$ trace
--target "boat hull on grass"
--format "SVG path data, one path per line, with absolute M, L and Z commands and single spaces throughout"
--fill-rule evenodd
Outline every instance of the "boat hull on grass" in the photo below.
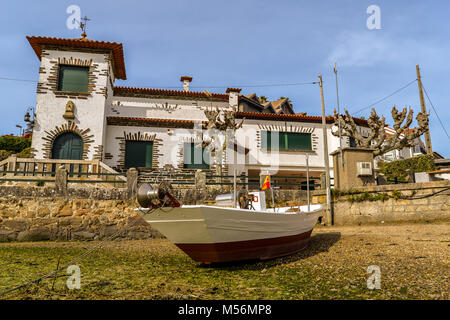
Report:
M 142 214 L 145 221 L 165 236 L 195 261 L 205 263 L 260 259 L 264 260 L 292 254 L 304 249 L 307 245 L 313 228 L 322 211 L 321 205 L 316 205 L 311 212 L 273 212 L 248 210 L 199 205 L 157 209 L 149 214 Z M 281 208 L 280 211 L 287 211 Z

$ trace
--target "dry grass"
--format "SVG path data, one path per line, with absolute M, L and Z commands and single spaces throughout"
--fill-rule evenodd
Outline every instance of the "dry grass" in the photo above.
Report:
M 134 241 L 111 241 L 79 263 L 82 278 L 80 290 L 67 290 L 66 285 L 67 276 L 63 271 L 60 276 L 0 297 L 4 299 L 449 299 L 449 247 L 450 243 L 449 222 L 433 224 L 410 224 L 346 227 L 317 227 L 314 232 L 309 247 L 302 252 L 291 256 L 268 261 L 214 266 L 198 265 L 167 240 L 157 239 Z M 37 242 L 33 243 L 0 243 L 0 292 L 36 278 L 41 275 L 55 270 L 59 258 L 62 265 L 96 245 L 97 242 Z M 369 276 L 366 271 L 368 265 L 378 265 L 381 269 L 381 290 L 367 290 L 366 281 Z

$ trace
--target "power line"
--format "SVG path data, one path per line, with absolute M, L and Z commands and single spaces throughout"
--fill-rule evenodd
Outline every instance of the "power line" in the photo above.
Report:
M 362 111 L 372 107 L 377 104 L 387 99 L 392 96 L 408 87 L 412 84 L 418 80 L 416 79 L 415 79 L 404 86 L 398 89 L 390 94 L 379 100 L 375 102 L 368 106 L 358 110 L 359 111 L 353 112 L 354 115 Z
M 443 124 L 433 104 L 430 99 L 422 81 L 422 87 L 427 97 L 427 99 L 432 107 L 441 125 L 443 130 L 449 139 L 450 139 L 450 137 Z
M 276 84 L 256 85 L 238 85 L 234 87 L 245 88 L 264 87 L 274 87 L 279 86 L 277 87 L 284 86 L 296 86 L 312 84 L 316 84 L 319 82 L 305 82 L 301 83 L 294 83 Z M 191 86 L 191 88 L 228 88 L 231 86 Z M 167 88 L 175 88 L 173 87 L 164 87 Z
M 39 81 L 34 80 L 22 79 L 12 78 L 0 77 L 0 80 L 18 81 L 25 82 L 32 82 L 36 83 Z
M 317 82 L 301 82 L 299 83 L 279 83 L 271 84 L 251 85 L 247 85 L 233 86 L 233 87 L 246 88 L 267 87 L 274 87 L 295 86 L 308 85 L 313 84 L 317 84 Z M 24 79 L 12 78 L 4 77 L 0 77 L 0 80 L 14 81 L 27 82 L 31 82 L 36 83 L 39 81 L 34 80 Z M 204 85 L 206 86 L 189 86 L 192 88 L 207 88 L 224 89 L 232 87 L 232 86 L 210 86 Z M 181 87 L 177 86 L 157 86 L 157 87 L 165 89 L 178 89 Z

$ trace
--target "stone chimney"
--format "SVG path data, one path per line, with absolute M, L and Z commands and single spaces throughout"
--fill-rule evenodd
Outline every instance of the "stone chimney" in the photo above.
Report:
M 237 109 L 235 110 L 238 110 L 239 96 L 239 94 L 241 90 L 240 88 L 227 88 L 226 93 L 230 94 L 229 95 L 229 103 L 230 107 L 233 107 Z
M 188 76 L 182 76 L 180 79 L 181 82 L 183 82 L 183 90 L 186 92 L 190 91 L 189 90 L 190 82 L 191 82 L 193 78 Z

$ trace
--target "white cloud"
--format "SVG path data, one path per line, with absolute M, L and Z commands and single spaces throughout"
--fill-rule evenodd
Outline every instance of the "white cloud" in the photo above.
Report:
M 398 63 L 416 64 L 419 58 L 426 57 L 433 57 L 434 61 L 442 59 L 443 48 L 434 45 L 428 41 L 421 41 L 405 38 L 395 38 L 385 33 L 378 31 L 367 31 L 361 32 L 343 32 L 337 38 L 337 43 L 332 51 L 328 56 L 326 61 L 327 65 L 332 65 L 336 60 L 340 66 L 352 66 L 361 67 L 372 66 L 381 62 L 384 64 L 393 63 Z

